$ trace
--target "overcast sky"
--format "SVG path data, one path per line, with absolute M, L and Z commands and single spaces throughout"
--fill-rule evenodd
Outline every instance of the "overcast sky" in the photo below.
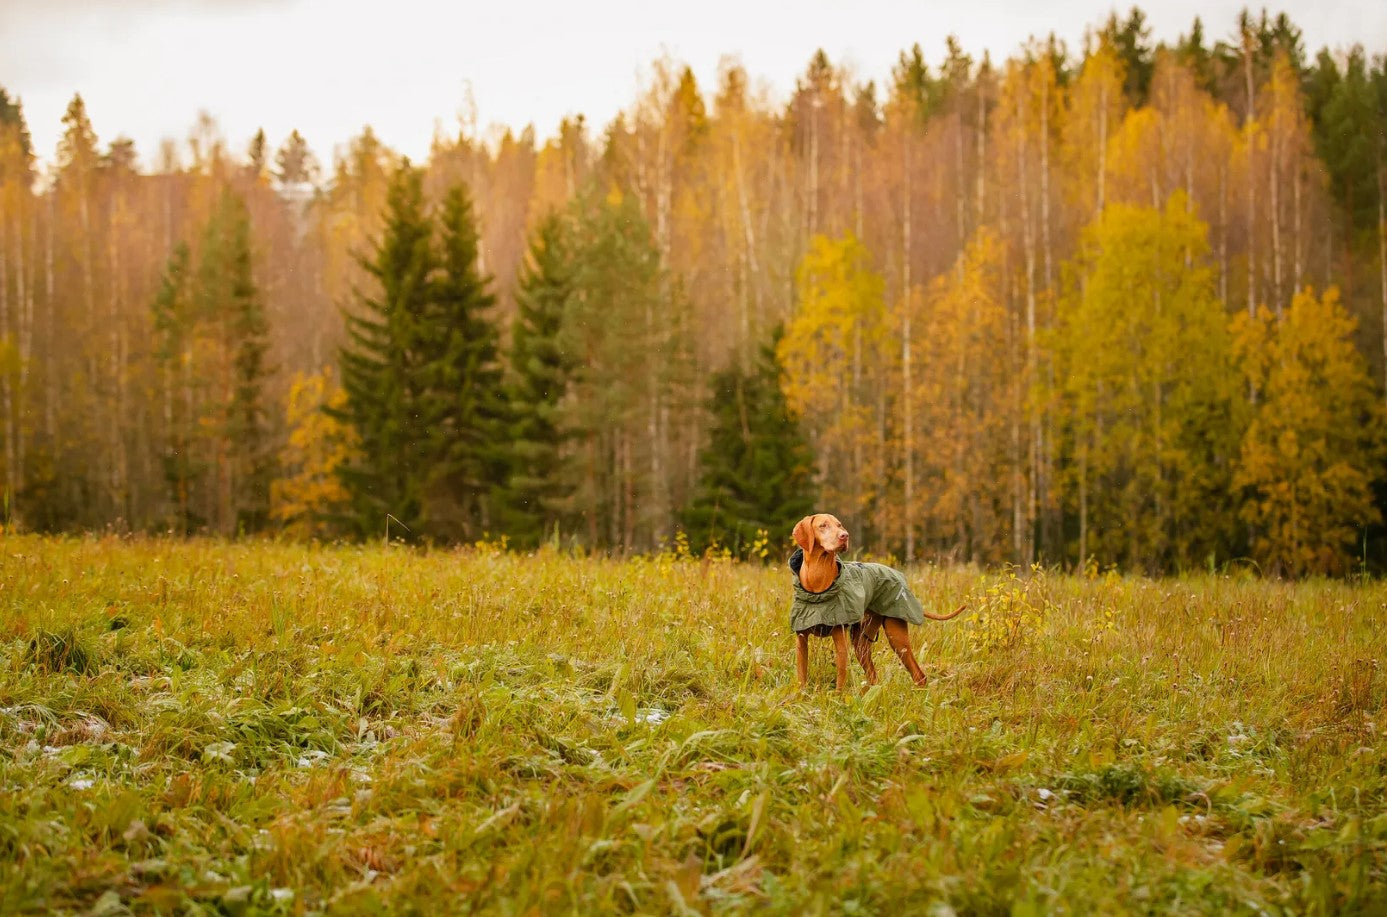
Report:
M 634 0 L 442 2 L 416 0 L 0 0 L 0 86 L 21 98 L 38 153 L 51 160 L 68 100 L 81 91 L 102 144 L 122 134 L 131 137 L 147 165 L 163 138 L 184 139 L 201 109 L 212 114 L 232 148 L 240 152 L 260 126 L 275 147 L 296 127 L 327 166 L 335 149 L 369 123 L 388 145 L 420 159 L 437 127 L 454 134 L 471 95 L 479 127 L 534 124 L 541 138 L 550 135 L 564 115 L 582 112 L 599 128 L 633 100 L 653 59 L 665 54 L 691 65 L 705 92 L 714 87 L 720 58 L 733 54 L 781 100 L 819 46 L 863 78 L 884 79 L 901 49 L 919 41 L 929 62 L 938 63 L 950 32 L 976 57 L 989 50 L 995 61 L 1009 56 L 1030 36 L 1053 32 L 1077 50 L 1086 29 L 1132 4 L 1079 0 L 779 0 L 707 0 L 679 3 Z M 1303 32 L 1307 50 L 1363 43 L 1372 54 L 1387 51 L 1387 4 L 1378 0 L 1287 0 L 1283 7 Z M 1200 15 L 1210 40 L 1230 35 L 1243 0 L 1162 0 L 1143 4 L 1155 39 L 1175 40 Z

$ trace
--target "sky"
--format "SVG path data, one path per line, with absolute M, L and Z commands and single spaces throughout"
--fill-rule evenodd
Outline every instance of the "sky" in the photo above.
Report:
M 562 117 L 582 112 L 596 131 L 633 103 L 658 57 L 689 64 L 706 95 L 711 95 L 722 58 L 735 56 L 773 99 L 783 102 L 817 47 L 862 79 L 885 81 L 901 50 L 919 42 L 929 63 L 941 61 L 946 35 L 956 34 L 966 52 L 1005 60 L 1030 37 L 1054 33 L 1077 51 L 1087 30 L 1132 4 L 1073 0 L 703 0 L 676 4 L 649 0 L 592 0 L 546 3 L 535 0 L 387 0 L 0 0 L 0 87 L 21 99 L 40 160 L 51 161 L 61 128 L 60 119 L 73 94 L 80 91 L 102 144 L 122 135 L 132 138 L 144 164 L 151 165 L 164 138 L 184 142 L 202 110 L 214 117 L 231 149 L 242 152 L 260 127 L 275 148 L 297 128 L 326 166 L 334 151 L 369 124 L 390 147 L 422 160 L 436 131 L 454 136 L 464 124 L 486 136 L 494 126 L 534 126 L 541 139 L 553 134 Z M 1301 29 L 1308 52 L 1360 43 L 1372 54 L 1387 52 L 1387 3 L 1370 0 L 1289 0 L 1281 7 Z M 1210 41 L 1230 35 L 1245 0 L 1150 0 L 1142 5 L 1155 40 L 1175 41 L 1199 15 Z

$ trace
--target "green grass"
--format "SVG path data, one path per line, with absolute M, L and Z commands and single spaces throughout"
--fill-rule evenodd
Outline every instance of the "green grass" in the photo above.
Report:
M 786 570 L 665 558 L 619 561 L 458 551 L 7 536 L 0 551 L 0 912 L 447 913 L 700 912 L 1020 914 L 1060 912 L 1379 913 L 1387 906 L 1387 688 L 1379 668 L 1387 637 L 1387 585 L 1201 577 L 1175 581 L 918 568 L 909 576 L 928 606 L 942 612 L 967 599 L 975 613 L 913 632 L 930 685 L 917 691 L 879 645 L 880 688 L 833 693 L 830 642 L 815 641 L 809 692 L 795 692 Z

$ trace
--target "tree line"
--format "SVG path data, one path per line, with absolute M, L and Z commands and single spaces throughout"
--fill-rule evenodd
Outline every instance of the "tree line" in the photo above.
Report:
M 100 529 L 373 537 L 387 530 L 446 543 L 507 536 L 518 545 L 549 539 L 620 551 L 650 550 L 684 529 L 695 544 L 752 553 L 811 505 L 852 520 L 862 542 L 913 560 L 1089 564 L 1168 570 L 1247 560 L 1280 573 L 1339 572 L 1384 554 L 1381 416 L 1387 360 L 1387 230 L 1383 214 L 1387 80 L 1382 59 L 1357 48 L 1308 56 L 1290 19 L 1243 13 L 1227 39 L 1209 42 L 1199 20 L 1176 43 L 1156 45 L 1136 8 L 1091 30 L 1077 53 L 1052 38 L 1031 41 L 1005 62 L 969 56 L 955 39 L 933 66 L 912 46 L 879 88 L 814 53 L 786 103 L 774 102 L 730 59 L 707 97 L 686 67 L 658 60 L 632 105 L 595 135 L 576 117 L 542 142 L 531 131 L 439 135 L 421 167 L 406 162 L 366 128 L 323 167 L 296 133 L 274 151 L 262 133 L 238 156 L 204 116 L 184 144 L 166 143 L 142 172 L 129 140 L 99 145 L 79 95 L 69 107 L 51 168 L 40 175 L 18 101 L 0 95 L 0 432 L 5 524 L 43 530 Z

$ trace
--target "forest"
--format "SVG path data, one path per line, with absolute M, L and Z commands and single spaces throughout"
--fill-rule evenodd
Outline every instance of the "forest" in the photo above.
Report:
M 299 133 L 232 146 L 204 114 L 185 139 L 138 152 L 126 137 L 97 138 L 81 95 L 72 97 L 56 151 L 32 149 L 21 101 L 0 89 L 0 521 L 5 531 L 157 533 L 573 547 L 622 555 L 658 550 L 778 558 L 795 518 L 811 510 L 834 511 L 872 552 L 906 561 L 1169 572 L 1240 567 L 1283 576 L 1355 573 L 1387 564 L 1387 447 L 1382 424 L 1387 378 L 1387 48 L 1308 49 L 1287 16 L 1245 12 L 1214 37 L 1198 19 L 1175 44 L 1155 43 L 1140 8 L 1093 25 L 1079 49 L 1042 37 L 995 61 L 951 37 L 941 61 L 906 47 L 881 86 L 814 51 L 787 98 L 777 98 L 730 56 L 711 87 L 674 59 L 653 61 L 629 108 L 605 126 L 574 116 L 547 138 L 528 128 L 439 132 L 425 161 L 410 162 L 367 126 L 332 152 L 311 150 Z

